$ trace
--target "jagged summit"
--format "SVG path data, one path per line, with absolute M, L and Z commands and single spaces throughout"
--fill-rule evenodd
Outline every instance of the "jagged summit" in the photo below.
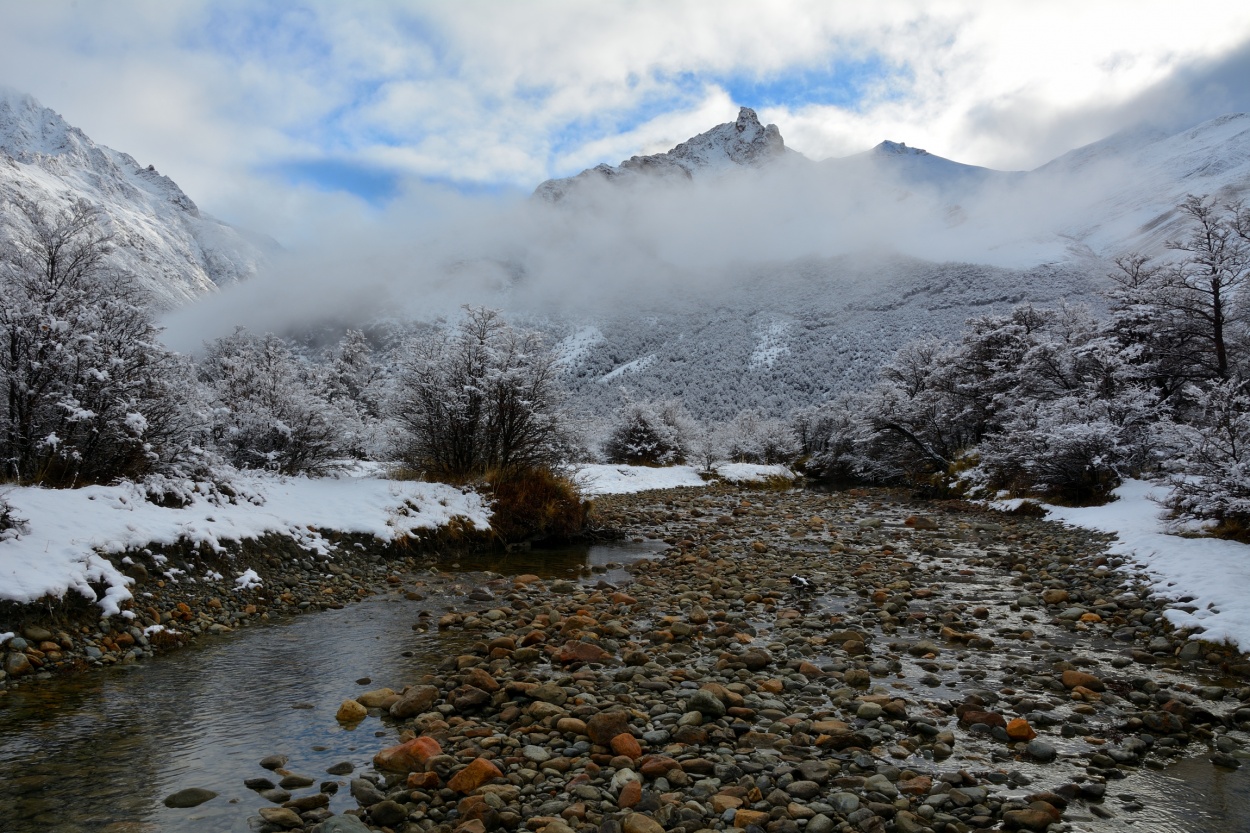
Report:
M 113 265 L 136 276 L 160 306 L 172 307 L 249 276 L 278 248 L 273 240 L 239 230 L 201 212 L 195 202 L 171 179 L 159 173 L 153 165 L 143 166 L 128 154 L 100 145 L 28 94 L 0 86 L 0 241 L 7 235 L 22 233 L 26 219 L 13 205 L 24 200 L 53 209 L 82 198 L 104 210 L 117 244 Z
M 742 106 L 736 120 L 719 125 L 706 132 L 693 137 L 664 153 L 645 156 L 634 156 L 617 166 L 601 164 L 572 177 L 545 181 L 535 190 L 535 196 L 557 203 L 579 184 L 596 179 L 623 183 L 640 176 L 694 178 L 710 174 L 714 176 L 742 167 L 759 167 L 794 153 L 786 147 L 776 124 L 762 125 L 753 109 Z
M 894 142 L 889 140 L 884 140 L 872 149 L 874 153 L 885 155 L 902 155 L 925 156 L 929 155 L 928 151 L 918 148 L 910 147 L 903 143 Z

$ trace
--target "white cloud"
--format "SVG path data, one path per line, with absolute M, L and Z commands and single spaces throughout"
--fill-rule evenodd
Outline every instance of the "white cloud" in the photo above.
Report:
M 1166 86 L 1195 63 L 1212 60 L 1242 44 L 1250 30 L 1250 7 L 1238 2 L 1153 0 L 1060 0 L 1044 3 L 922 2 L 830 3 L 825 0 L 778 0 L 769 4 L 675 0 L 617 5 L 556 0 L 480 3 L 408 2 L 337 3 L 159 2 L 152 0 L 68 5 L 1 0 L 0 81 L 33 94 L 94 137 L 168 173 L 207 209 L 234 219 L 263 213 L 256 206 L 317 212 L 319 200 L 255 173 L 286 161 L 329 155 L 393 167 L 414 176 L 531 186 L 547 176 L 668 147 L 734 115 L 736 102 L 713 79 L 727 75 L 768 77 L 873 56 L 901 70 L 851 109 L 797 101 L 760 108 L 762 119 L 780 124 L 788 144 L 816 158 L 853 153 L 890 137 L 968 163 L 1027 169 L 1144 116 L 1142 101 L 1161 107 L 1187 101 L 1184 93 Z M 341 201 L 325 200 L 331 214 L 342 210 Z

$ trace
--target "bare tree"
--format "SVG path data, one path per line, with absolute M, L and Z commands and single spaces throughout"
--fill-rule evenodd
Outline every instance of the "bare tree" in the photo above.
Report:
M 490 474 L 505 477 L 531 469 L 551 467 L 561 460 L 566 443 L 559 404 L 554 358 L 537 335 L 510 327 L 497 311 L 481 308 L 466 308 L 466 317 L 454 328 L 443 328 L 409 343 L 391 413 L 401 431 L 397 451 L 402 460 L 435 478 L 462 481 Z

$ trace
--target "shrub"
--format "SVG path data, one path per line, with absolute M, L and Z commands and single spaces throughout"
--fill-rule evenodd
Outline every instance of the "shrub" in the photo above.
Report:
M 685 462 L 687 451 L 686 425 L 679 407 L 673 403 L 656 404 L 648 403 L 634 403 L 627 407 L 621 420 L 608 438 L 603 450 L 608 462 L 620 464 L 654 466 L 677 465 Z
M 488 475 L 489 493 L 492 500 L 492 529 L 499 539 L 507 543 L 550 539 L 569 539 L 580 533 L 584 527 L 589 504 L 583 502 L 575 485 L 569 480 L 543 467 L 521 471 L 493 472 Z

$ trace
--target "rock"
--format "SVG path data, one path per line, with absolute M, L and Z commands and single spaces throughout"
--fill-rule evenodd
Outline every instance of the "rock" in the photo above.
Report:
M 10 651 L 6 658 L 3 669 L 9 676 L 17 677 L 27 673 L 33 670 L 28 657 L 20 651 Z
M 1092 674 L 1071 669 L 1062 672 L 1061 681 L 1064 686 L 1069 689 L 1080 687 L 1086 688 L 1096 692 L 1105 692 L 1105 685 L 1100 678 Z
M 613 738 L 629 731 L 629 713 L 617 710 L 598 713 L 590 717 L 586 724 L 586 732 L 594 743 L 604 746 L 609 746 Z
M 1036 831 L 1046 831 L 1051 824 L 1060 821 L 1061 815 L 1057 809 L 1044 802 L 1032 802 L 1027 809 L 1006 811 L 1003 815 L 1003 823 L 1005 828 L 1009 830 L 1017 830 L 1022 829 Z
M 430 710 L 431 707 L 438 698 L 440 693 L 438 689 L 432 686 L 413 686 L 403 693 L 400 700 L 391 705 L 389 712 L 391 716 L 397 719 L 404 719 L 418 715 Z
M 259 761 L 259 766 L 268 770 L 276 770 L 284 766 L 288 763 L 288 757 L 284 755 L 269 755 Z
M 836 826 L 835 822 L 828 816 L 824 814 L 817 814 L 809 820 L 804 833 L 832 833 Z
M 176 792 L 166 797 L 163 802 L 166 807 L 182 809 L 195 807 L 217 797 L 218 793 L 202 788 L 187 788 Z
M 773 660 L 771 654 L 767 651 L 761 648 L 752 648 L 744 652 L 741 658 L 747 669 L 754 672 L 762 670 L 769 666 Z
M 637 781 L 628 781 L 621 788 L 618 793 L 617 802 L 618 806 L 623 809 L 630 809 L 638 805 L 642 797 L 641 783 Z
M 369 808 L 370 819 L 376 824 L 387 827 L 394 827 L 407 819 L 407 812 L 403 806 L 392 800 L 387 799 Z
M 368 712 L 365 706 L 353 699 L 347 699 L 342 702 L 336 714 L 336 720 L 341 723 L 348 724 L 355 724 L 360 722 L 367 716 Z
M 617 754 L 636 760 L 642 755 L 642 750 L 640 745 L 633 735 L 627 732 L 624 732 L 612 738 L 610 742 L 610 748 Z
M 1044 763 L 1054 760 L 1057 755 L 1057 751 L 1055 747 L 1045 741 L 1039 740 L 1034 740 L 1029 742 L 1026 748 L 1027 753 L 1035 760 Z
M 741 808 L 735 811 L 733 824 L 735 828 L 743 829 L 750 825 L 764 826 L 769 821 L 769 813 Z
M 638 812 L 634 812 L 626 815 L 621 821 L 621 826 L 624 833 L 664 833 L 664 827 L 649 816 Z
M 289 829 L 303 826 L 303 822 L 298 814 L 293 809 L 283 808 L 266 807 L 259 810 L 259 815 L 265 822 L 285 829 Z
M 496 765 L 486 758 L 478 757 L 466 767 L 458 772 L 448 781 L 447 786 L 451 790 L 466 794 L 471 792 L 491 780 L 502 776 L 502 772 Z
M 918 530 L 938 530 L 939 526 L 936 520 L 925 516 L 911 515 L 905 519 L 904 524 Z
M 611 658 L 611 654 L 598 646 L 583 641 L 571 640 L 558 650 L 553 659 L 560 664 L 584 663 L 601 663 Z
M 1037 733 L 1032 728 L 1026 720 L 1021 718 L 1016 718 L 1007 723 L 1005 730 L 1009 738 L 1013 741 L 1029 741 L 1037 737 Z
M 350 793 L 362 807 L 369 807 L 386 799 L 385 795 L 371 782 L 362 778 L 351 779 L 350 786 Z
M 381 688 L 362 693 L 353 699 L 358 703 L 366 708 L 381 708 L 385 702 L 397 694 L 390 688 Z
M 402 773 L 425 770 L 430 759 L 442 754 L 442 747 L 433 737 L 419 736 L 407 742 L 381 750 L 373 759 L 374 766 L 379 770 Z
M 316 783 L 316 779 L 306 776 L 295 774 L 288 774 L 281 779 L 278 786 L 285 790 L 298 789 L 310 786 Z
M 588 731 L 586 723 L 580 719 L 569 717 L 563 717 L 556 721 L 556 730 L 567 735 L 586 735 Z
M 316 825 L 311 829 L 310 833 L 371 833 L 368 827 L 355 815 L 341 815 L 332 817 Z
M 558 706 L 562 706 L 567 702 L 568 696 L 563 687 L 550 682 L 539 684 L 526 694 L 533 700 L 548 703 Z
M 690 710 L 696 711 L 707 717 L 717 719 L 726 715 L 726 706 L 712 692 L 700 689 L 694 692 L 687 702 L 686 707 Z
M 32 625 L 23 629 L 22 634 L 28 641 L 38 644 L 38 643 L 52 641 L 55 635 L 50 631 L 40 626 Z
M 351 774 L 354 770 L 353 764 L 344 760 L 329 767 L 325 770 L 327 774 L 338 776 Z

